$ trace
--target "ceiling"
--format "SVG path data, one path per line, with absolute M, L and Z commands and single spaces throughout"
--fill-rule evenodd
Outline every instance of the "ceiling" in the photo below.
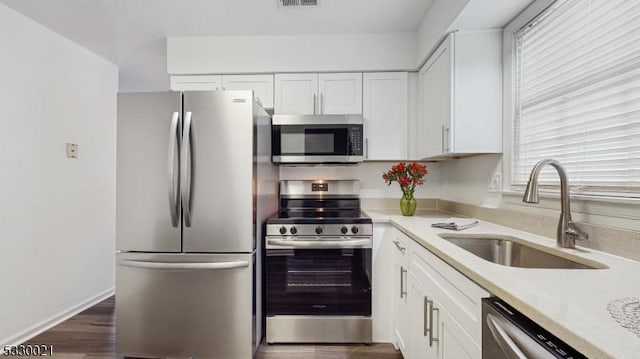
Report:
M 166 72 L 166 36 L 298 35 L 352 33 L 382 33 L 416 31 L 433 0 L 320 0 L 319 8 L 301 9 L 280 9 L 276 0 L 15 0 L 0 0 L 10 7 L 114 63 L 120 67 L 120 88 L 124 91 L 168 89 L 169 84 Z

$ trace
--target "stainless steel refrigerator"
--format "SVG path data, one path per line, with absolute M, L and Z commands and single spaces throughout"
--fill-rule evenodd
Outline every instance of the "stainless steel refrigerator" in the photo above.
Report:
M 187 357 L 221 359 L 247 359 L 252 357 L 262 336 L 261 283 L 261 257 L 264 220 L 277 212 L 278 169 L 270 162 L 270 116 L 257 104 L 251 91 L 214 91 L 207 92 L 119 94 L 118 99 L 117 153 L 117 183 L 116 350 L 118 354 L 137 357 Z

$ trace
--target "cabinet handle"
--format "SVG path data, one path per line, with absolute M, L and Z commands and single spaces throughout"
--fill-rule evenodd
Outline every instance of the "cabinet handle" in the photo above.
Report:
M 450 127 L 446 127 L 445 131 L 446 147 L 446 152 L 449 153 L 450 151 Z
M 439 309 L 435 307 L 433 301 L 429 300 L 427 300 L 427 304 L 429 307 L 429 327 L 428 332 L 429 330 L 429 347 L 432 347 L 434 342 L 439 342 L 439 338 L 435 338 L 434 336 L 433 317 L 433 311 L 437 312 L 439 317 Z
M 441 127 L 441 152 L 444 153 L 445 151 L 445 127 L 443 124 Z
M 317 97 L 315 93 L 313 95 L 313 114 L 316 114 L 316 97 Z
M 320 104 L 319 108 L 320 114 L 323 114 L 324 110 L 323 111 L 324 103 L 324 97 L 322 92 L 320 95 Z
M 423 336 L 427 336 L 430 331 L 430 330 L 427 324 L 428 324 L 428 314 L 427 316 L 428 310 L 428 303 L 430 302 L 426 296 L 424 297 L 423 312 Z
M 393 242 L 398 249 L 403 253 L 405 253 L 406 249 L 405 247 L 401 246 L 399 241 L 395 240 Z
M 405 289 L 404 280 L 405 274 L 407 271 L 401 265 L 400 270 L 400 298 L 402 298 L 407 295 L 407 293 Z

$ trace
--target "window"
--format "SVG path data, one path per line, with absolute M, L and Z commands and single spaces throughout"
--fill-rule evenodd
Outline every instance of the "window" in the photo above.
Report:
M 594 194 L 618 195 L 632 197 L 640 196 L 640 0 L 557 0 L 514 34 L 513 113 L 513 136 L 511 166 L 511 182 L 515 189 L 526 184 L 532 166 L 541 159 L 554 158 L 566 167 L 573 190 Z M 558 177 L 554 171 L 542 171 L 540 178 L 542 184 L 557 185 Z

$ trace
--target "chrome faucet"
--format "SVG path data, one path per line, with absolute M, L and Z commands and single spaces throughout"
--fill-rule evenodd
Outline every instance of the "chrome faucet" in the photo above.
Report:
M 560 177 L 561 195 L 561 213 L 557 230 L 557 246 L 564 248 L 575 248 L 575 240 L 587 240 L 589 235 L 579 228 L 571 219 L 570 204 L 570 197 L 568 179 L 565 168 L 558 161 L 551 159 L 546 159 L 538 162 L 532 169 L 529 180 L 527 184 L 523 198 L 523 202 L 530 203 L 539 203 L 538 190 L 539 186 L 538 181 L 538 177 L 540 172 L 545 165 L 550 165 L 556 169 Z

